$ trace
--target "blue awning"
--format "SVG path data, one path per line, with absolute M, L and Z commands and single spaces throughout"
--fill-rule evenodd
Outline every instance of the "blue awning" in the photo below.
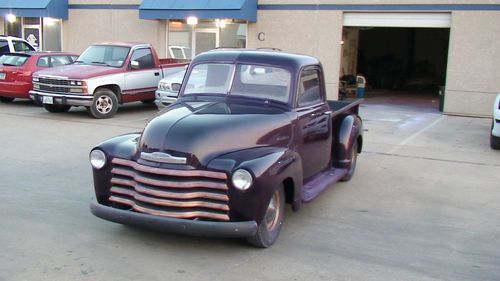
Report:
M 48 17 L 62 19 L 68 19 L 68 0 L 0 0 L 0 15 L 4 17 L 8 14 L 13 14 L 19 17 Z
M 141 19 L 185 19 L 192 16 L 202 19 L 240 19 L 255 22 L 257 19 L 257 0 L 143 0 L 143 1 L 139 8 L 139 14 Z

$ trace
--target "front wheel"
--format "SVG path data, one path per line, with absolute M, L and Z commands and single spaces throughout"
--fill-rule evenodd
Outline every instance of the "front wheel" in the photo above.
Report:
M 43 107 L 48 111 L 52 113 L 60 113 L 70 111 L 68 110 L 72 107 L 70 105 L 66 105 L 50 104 L 43 104 Z
M 285 196 L 283 186 L 276 189 L 271 198 L 266 211 L 264 218 L 258 227 L 257 232 L 254 236 L 247 238 L 247 242 L 252 245 L 256 247 L 265 248 L 270 247 L 277 239 L 279 235 L 283 222 L 286 202 L 285 201 Z
M 101 119 L 110 118 L 115 114 L 118 108 L 118 100 L 114 92 L 108 89 L 100 89 L 95 92 L 93 101 L 92 105 L 88 109 L 91 116 L 97 119 Z
M 7 97 L 0 97 L 0 102 L 5 103 L 9 103 L 13 101 L 14 99 L 15 98 Z
M 351 160 L 349 169 L 345 176 L 340 179 L 340 181 L 349 181 L 352 177 L 354 174 L 356 166 L 357 160 L 358 150 L 357 146 L 358 147 L 357 141 L 354 141 L 354 142 L 351 148 Z

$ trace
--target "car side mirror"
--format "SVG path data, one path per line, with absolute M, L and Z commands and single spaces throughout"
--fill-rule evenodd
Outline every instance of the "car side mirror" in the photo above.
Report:
M 181 87 L 181 83 L 172 83 L 171 85 L 172 91 L 179 93 L 177 92 L 179 92 Z
M 132 60 L 130 63 L 131 70 L 132 69 L 139 69 L 140 65 L 138 61 Z

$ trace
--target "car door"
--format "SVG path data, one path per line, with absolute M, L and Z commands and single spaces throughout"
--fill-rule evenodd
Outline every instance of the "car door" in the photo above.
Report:
M 302 142 L 299 146 L 303 169 L 304 181 L 328 167 L 331 157 L 332 137 L 330 119 L 329 108 L 325 100 L 325 90 L 323 86 L 321 73 L 319 67 L 313 66 L 302 70 L 299 82 L 296 103 L 299 121 L 298 122 Z
M 122 90 L 124 102 L 131 101 L 154 99 L 154 93 L 161 78 L 160 69 L 156 67 L 151 48 L 141 48 L 134 50 L 132 54 L 128 71 L 124 74 L 125 80 L 125 86 Z

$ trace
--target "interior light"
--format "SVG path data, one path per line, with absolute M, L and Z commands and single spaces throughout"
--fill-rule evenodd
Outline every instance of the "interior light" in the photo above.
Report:
M 194 25 L 198 24 L 198 18 L 196 17 L 188 17 L 187 20 L 187 24 L 192 25 Z
M 55 24 L 56 20 L 52 18 L 48 17 L 43 19 L 45 24 L 48 26 L 53 26 Z
M 16 16 L 13 14 L 10 14 L 6 15 L 6 20 L 10 23 L 14 23 L 16 20 Z

